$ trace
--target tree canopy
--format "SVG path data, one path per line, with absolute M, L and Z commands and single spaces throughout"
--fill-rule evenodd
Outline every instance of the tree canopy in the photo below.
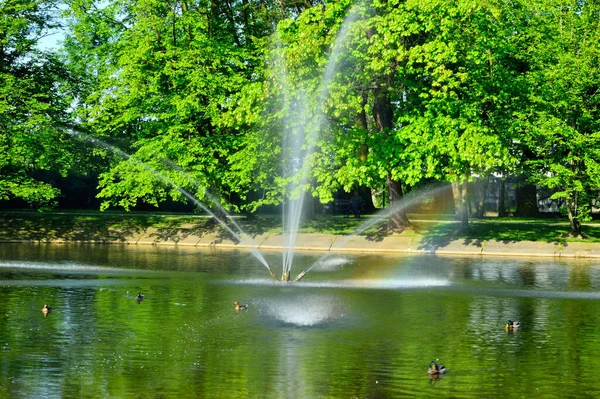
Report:
M 67 133 L 57 127 L 55 123 L 68 119 L 67 111 L 71 101 L 66 88 L 70 81 L 69 71 L 57 55 L 37 48 L 37 42 L 59 24 L 57 2 L 47 1 L 7 0 L 0 6 L 0 200 L 22 199 L 33 205 L 40 207 L 52 206 L 59 193 L 58 189 L 38 178 L 40 171 L 53 170 L 65 175 L 75 161 L 72 156 L 73 145 Z
M 581 222 L 587 220 L 597 195 L 600 177 L 597 112 L 599 32 L 597 28 L 600 6 L 593 2 L 548 0 L 525 1 L 437 0 L 296 2 L 253 0 L 225 1 L 69 1 L 60 9 L 55 1 L 7 0 L 2 7 L 0 35 L 0 121 L 2 132 L 0 199 L 20 198 L 46 206 L 59 194 L 57 187 L 36 177 L 43 169 L 65 175 L 77 168 L 97 174 L 102 209 L 117 207 L 129 209 L 143 203 L 158 206 L 166 201 L 187 201 L 169 181 L 205 200 L 209 196 L 231 211 L 255 211 L 264 206 L 277 205 L 304 192 L 326 204 L 341 190 L 349 192 L 359 187 L 387 193 L 389 206 L 401 205 L 405 194 L 433 180 L 453 183 L 457 214 L 467 227 L 468 181 L 491 174 L 523 176 L 523 182 L 551 189 L 555 199 L 564 199 L 573 234 L 581 234 Z M 60 24 L 66 36 L 58 53 L 38 49 L 39 38 Z M 402 211 L 393 212 L 388 226 L 399 230 L 410 223 Z M 92 137 L 107 145 L 82 147 L 74 137 Z

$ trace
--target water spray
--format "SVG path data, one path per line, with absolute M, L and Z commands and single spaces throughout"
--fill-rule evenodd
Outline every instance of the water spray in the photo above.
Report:
M 359 15 L 357 7 L 353 7 L 344 20 L 339 31 L 336 36 L 318 91 L 316 114 L 313 120 L 307 114 L 309 102 L 305 93 L 301 93 L 297 100 L 300 105 L 299 113 L 300 119 L 299 131 L 292 136 L 293 132 L 289 128 L 285 133 L 284 145 L 294 150 L 291 156 L 292 161 L 298 163 L 292 171 L 299 175 L 299 181 L 291 190 L 302 188 L 299 198 L 291 201 L 288 211 L 287 227 L 286 229 L 285 209 L 283 213 L 284 233 L 288 232 L 287 252 L 284 249 L 282 281 L 288 281 L 293 261 L 295 244 L 299 227 L 301 213 L 305 196 L 304 187 L 308 181 L 310 160 L 317 142 L 319 131 L 326 121 L 325 115 L 322 110 L 329 94 L 329 90 L 337 68 L 340 54 L 347 38 L 350 27 L 357 19 Z M 280 61 L 283 71 L 278 75 L 283 88 L 290 86 L 286 64 L 283 57 L 275 62 Z M 299 142 L 297 134 L 302 134 L 307 143 Z M 294 126 L 288 115 L 285 119 L 287 126 Z M 289 94 L 284 90 L 284 96 Z
M 152 173 L 164 182 L 170 185 L 179 191 L 187 198 L 210 215 L 223 227 L 241 244 L 250 249 L 251 253 L 256 257 L 259 262 L 265 266 L 273 278 L 277 278 L 262 255 L 259 250 L 244 242 L 244 240 L 239 236 L 222 220 L 195 197 L 190 193 L 175 183 L 170 179 L 140 160 L 126 153 L 120 149 L 114 146 L 80 131 L 81 128 L 69 125 L 62 125 L 68 129 L 70 134 L 89 142 L 104 147 L 127 160 L 131 160 L 148 171 Z
M 334 248 L 339 248 L 346 244 L 349 240 L 349 239 L 358 235 L 379 223 L 380 223 L 384 216 L 389 216 L 389 214 L 400 211 L 402 209 L 406 209 L 418 202 L 424 199 L 437 194 L 441 191 L 448 189 L 449 188 L 445 185 L 440 184 L 433 187 L 409 193 L 401 200 L 396 203 L 392 206 L 379 212 L 370 220 L 358 226 L 354 231 L 332 247 L 329 252 L 322 256 L 308 268 L 299 274 L 294 280 L 296 282 L 301 280 L 312 269 L 334 253 Z

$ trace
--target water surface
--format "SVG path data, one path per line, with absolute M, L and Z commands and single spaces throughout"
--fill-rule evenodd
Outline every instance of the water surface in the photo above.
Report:
M 315 268 L 300 283 L 273 282 L 262 264 L 247 252 L 214 249 L 88 245 L 49 245 L 1 244 L 0 249 L 0 398 L 65 397 L 90 398 L 334 398 L 439 397 L 471 398 L 512 396 L 521 397 L 600 397 L 600 385 L 595 368 L 600 350 L 600 264 L 587 260 L 516 259 L 422 255 L 334 255 Z M 450 369 L 444 378 L 432 381 L 425 372 L 430 361 L 437 358 Z M 296 254 L 292 276 L 310 266 L 321 254 Z M 506 319 L 519 320 L 523 326 L 516 332 L 504 330 Z M 282 265 L 281 253 L 265 254 L 270 265 Z M 233 300 L 250 305 L 247 311 L 234 312 Z M 41 311 L 45 302 L 54 309 L 46 318 Z M 135 299 L 139 291 L 146 297 L 139 305 Z

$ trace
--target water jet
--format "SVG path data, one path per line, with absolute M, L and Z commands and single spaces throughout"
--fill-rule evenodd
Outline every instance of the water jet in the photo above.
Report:
M 272 277 L 277 280 L 277 277 L 268 264 L 260 251 L 256 248 L 249 244 L 247 235 L 243 231 L 237 223 L 233 222 L 234 226 L 239 230 L 239 235 L 223 220 L 220 218 L 205 205 L 189 192 L 177 184 L 172 180 L 166 176 L 142 161 L 114 146 L 82 132 L 81 128 L 74 126 L 63 126 L 68 128 L 69 133 L 83 140 L 105 148 L 127 160 L 130 160 L 143 168 L 167 184 L 173 187 L 182 193 L 186 198 L 206 212 L 235 238 L 237 242 L 245 246 L 259 262 L 265 266 Z M 215 204 L 219 206 L 222 212 L 226 212 L 214 197 L 209 194 L 208 197 Z
M 310 161 L 320 134 L 326 122 L 323 107 L 328 97 L 333 78 L 338 64 L 338 60 L 346 40 L 349 27 L 358 19 L 358 9 L 353 7 L 342 23 L 341 27 L 335 38 L 329 58 L 321 78 L 317 96 L 317 105 L 314 114 L 309 113 L 309 100 L 306 93 L 301 93 L 292 99 L 289 91 L 290 83 L 288 71 L 284 57 L 275 60 L 274 65 L 280 65 L 281 71 L 275 75 L 280 79 L 279 84 L 283 89 L 285 100 L 289 103 L 295 104 L 294 113 L 300 115 L 293 118 L 289 113 L 284 116 L 284 134 L 282 154 L 289 155 L 290 162 L 287 171 L 284 165 L 283 176 L 291 181 L 289 188 L 288 203 L 284 203 L 282 221 L 283 219 L 284 243 L 282 281 L 290 281 L 290 275 L 293 262 L 295 246 L 306 192 L 305 188 L 308 182 Z

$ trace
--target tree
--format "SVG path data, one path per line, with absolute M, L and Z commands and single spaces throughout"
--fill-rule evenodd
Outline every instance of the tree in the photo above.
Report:
M 256 80 L 254 69 L 259 65 L 257 46 L 262 38 L 269 34 L 279 14 L 279 5 L 272 2 L 238 1 L 230 2 L 204 1 L 175 1 L 168 2 L 150 0 L 141 2 L 73 2 L 72 7 L 72 34 L 68 42 L 72 66 L 86 66 L 90 89 L 81 91 L 79 108 L 84 129 L 136 157 L 115 162 L 111 170 L 102 174 L 100 179 L 102 207 L 121 206 L 127 209 L 141 202 L 157 205 L 168 199 L 188 201 L 181 193 L 140 165 L 141 161 L 203 200 L 208 189 L 225 206 L 238 207 L 230 200 L 235 194 L 244 197 L 248 189 L 243 179 L 231 179 L 230 157 L 235 157 L 240 148 L 247 145 L 242 134 L 232 126 L 225 112 L 234 100 L 238 91 L 249 81 Z
M 598 94 L 599 88 L 600 39 L 598 16 L 600 6 L 592 2 L 575 2 L 545 1 L 531 5 L 529 47 L 531 69 L 527 75 L 530 88 L 529 107 L 518 115 L 530 133 L 525 137 L 526 143 L 535 156 L 526 163 L 537 171 L 534 182 L 557 191 L 550 198 L 565 200 L 572 236 L 582 236 L 581 222 L 589 219 L 590 212 L 589 201 L 600 186 L 600 113 Z
M 64 176 L 73 162 L 72 152 L 74 145 L 68 134 L 56 124 L 70 119 L 67 111 L 71 101 L 66 90 L 70 78 L 63 64 L 54 53 L 38 49 L 38 41 L 58 26 L 57 18 L 58 12 L 57 1 L 6 0 L 0 6 L 0 200 L 21 199 L 32 205 L 44 208 L 53 204 L 60 191 L 49 183 L 39 180 L 36 175 L 39 171 L 54 170 Z
M 467 183 L 474 175 L 484 175 L 513 162 L 510 152 L 512 125 L 510 112 L 518 103 L 512 95 L 518 88 L 514 84 L 515 71 L 511 44 L 514 29 L 508 12 L 491 4 L 467 1 L 451 3 L 406 1 L 402 2 L 373 2 L 373 11 L 368 11 L 361 21 L 362 36 L 358 33 L 351 45 L 354 49 L 339 84 L 331 113 L 340 122 L 337 132 L 338 179 L 347 187 L 354 183 L 373 184 L 379 179 L 387 181 L 389 193 L 399 193 L 392 201 L 401 200 L 401 188 L 413 186 L 426 179 L 448 180 L 453 183 L 457 204 L 457 214 L 464 230 L 468 224 Z M 400 229 L 408 222 L 400 212 L 390 224 L 391 229 Z M 352 114 L 360 115 L 358 119 L 367 121 L 350 128 Z
M 341 187 L 349 192 L 358 185 L 376 189 L 386 184 L 393 210 L 388 226 L 391 230 L 402 230 L 408 223 L 402 204 L 403 191 L 427 179 L 447 180 L 455 183 L 459 213 L 465 229 L 468 221 L 466 182 L 476 174 L 485 175 L 496 169 L 508 167 L 514 160 L 509 151 L 513 140 L 511 110 L 518 105 L 518 85 L 514 85 L 518 71 L 513 48 L 515 32 L 510 13 L 487 3 L 471 2 L 448 3 L 407 1 L 403 2 L 374 2 L 371 7 L 351 7 L 350 3 L 343 1 L 305 10 L 296 20 L 285 20 L 278 26 L 279 44 L 273 52 L 285 54 L 274 59 L 285 60 L 284 75 L 289 76 L 284 85 L 276 79 L 267 80 L 263 86 L 255 86 L 252 118 L 263 126 L 253 137 L 273 137 L 291 123 L 282 116 L 291 111 L 295 99 L 279 110 L 275 105 L 287 90 L 289 98 L 296 99 L 304 96 L 312 99 L 307 108 L 314 115 L 326 114 L 328 123 L 320 127 L 317 148 L 310 161 L 313 172 L 312 193 L 325 202 L 332 200 L 332 193 Z M 322 74 L 333 59 L 337 66 L 324 90 Z M 328 96 L 327 101 L 318 100 L 325 90 Z M 358 18 L 345 28 L 354 13 Z M 335 40 L 341 30 L 344 40 Z

